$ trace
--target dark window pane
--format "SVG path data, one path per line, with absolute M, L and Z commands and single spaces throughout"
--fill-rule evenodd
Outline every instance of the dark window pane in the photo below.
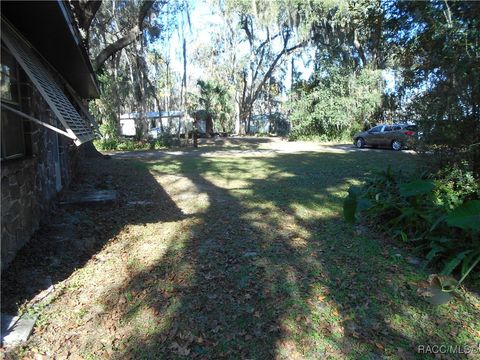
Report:
M 11 86 L 11 78 L 3 74 L 2 72 L 1 77 L 0 89 L 1 93 L 1 99 L 6 100 L 12 100 L 12 96 L 10 88 Z
M 2 46 L 1 57 L 1 79 L 0 88 L 1 98 L 6 101 L 18 103 L 19 99 L 18 86 L 18 74 L 15 60 L 5 47 Z
M 12 78 L 17 78 L 16 63 L 13 56 L 11 54 L 6 48 L 2 46 L 1 57 L 1 72 L 5 75 Z
M 1 95 L 1 99 L 10 102 L 18 103 L 19 96 L 18 95 L 18 86 L 17 81 L 13 79 L 2 74 L 1 79 L 0 89 Z
M 25 155 L 24 123 L 22 117 L 15 114 L 10 111 L 2 109 L 1 112 L 1 159 L 3 160 L 21 157 Z M 1 71 L 0 92 L 2 100 L 20 110 L 20 98 L 18 82 L 18 69 L 16 61 L 9 51 L 3 45 L 1 48 Z
M 23 128 L 23 122 L 22 118 L 15 114 L 9 111 L 1 110 L 1 129 L 2 151 L 1 155 L 2 159 L 9 159 L 23 156 L 25 154 L 25 150 Z

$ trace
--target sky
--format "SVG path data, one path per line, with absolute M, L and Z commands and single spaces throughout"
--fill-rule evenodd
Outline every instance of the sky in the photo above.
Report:
M 191 27 L 185 24 L 187 44 L 187 69 L 188 83 L 195 84 L 198 79 L 204 79 L 208 76 L 203 68 L 196 64 L 192 63 L 192 59 L 193 55 L 198 48 L 213 42 L 212 37 L 216 28 L 223 26 L 224 21 L 217 7 L 213 6 L 204 0 L 196 0 L 190 2 L 191 7 L 190 11 Z M 179 74 L 183 74 L 182 45 L 182 36 L 179 31 L 175 31 L 169 45 L 171 64 L 171 69 Z M 382 76 L 386 86 L 386 92 L 391 94 L 395 89 L 395 72 L 388 70 L 384 70 Z M 295 61 L 296 70 L 302 74 L 300 78 L 307 80 L 313 72 L 313 64 L 307 65 L 302 61 Z M 288 69 L 284 81 L 284 87 L 288 90 L 291 86 L 291 70 L 289 64 Z M 246 41 L 239 47 L 239 52 L 245 54 L 249 52 L 248 44 Z M 179 24 L 183 21 L 186 22 L 185 18 L 182 19 L 183 14 L 179 14 L 177 20 Z M 282 45 L 278 42 L 277 46 Z
M 193 52 L 201 45 L 211 43 L 212 30 L 222 25 L 223 21 L 220 15 L 212 12 L 213 9 L 207 5 L 204 1 L 196 1 L 193 3 L 194 7 L 190 12 L 191 28 L 187 27 L 187 40 L 188 44 L 187 49 L 187 58 L 191 60 Z M 182 53 L 182 46 L 181 48 L 182 39 L 180 34 L 176 32 L 170 47 L 170 56 L 172 60 L 172 69 L 181 73 L 183 72 Z M 189 76 L 195 79 L 198 79 L 202 77 L 202 69 L 198 67 L 194 67 L 190 66 L 188 70 Z
M 217 28 L 223 26 L 224 21 L 217 8 L 213 7 L 205 1 L 192 1 L 193 8 L 190 10 L 191 28 L 184 26 L 187 30 L 187 57 L 189 61 L 187 72 L 191 83 L 196 83 L 197 79 L 205 78 L 204 70 L 196 64 L 191 63 L 193 53 L 200 47 L 207 44 L 212 43 L 212 36 Z M 170 44 L 170 54 L 172 70 L 183 74 L 182 45 L 182 35 L 176 31 Z M 305 67 L 303 63 L 299 61 L 296 65 L 298 71 L 302 73 L 306 80 L 311 74 L 314 69 Z M 248 44 L 245 40 L 239 47 L 239 53 L 248 54 L 249 50 Z M 288 71 L 285 80 L 288 89 L 290 87 L 291 80 L 290 75 L 290 71 Z M 276 45 L 280 48 L 280 41 Z M 182 21 L 179 16 L 178 23 Z

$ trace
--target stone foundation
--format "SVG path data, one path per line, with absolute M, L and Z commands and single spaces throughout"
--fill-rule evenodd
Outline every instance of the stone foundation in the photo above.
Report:
M 1 168 L 1 268 L 4 269 L 14 258 L 18 250 L 28 242 L 41 223 L 46 220 L 54 200 L 60 192 L 57 188 L 57 173 L 55 167 L 56 154 L 58 150 L 62 190 L 67 188 L 72 180 L 79 157 L 80 152 L 70 139 L 53 131 L 29 121 L 25 126 L 27 142 L 27 155 L 19 159 L 2 161 Z M 34 90 L 32 95 L 28 100 L 29 113 L 36 118 L 49 123 L 57 125 L 55 120 L 50 113 L 48 106 Z

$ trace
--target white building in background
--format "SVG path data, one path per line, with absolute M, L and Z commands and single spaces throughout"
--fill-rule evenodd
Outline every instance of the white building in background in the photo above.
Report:
M 193 120 L 187 116 L 181 111 L 163 111 L 159 112 L 135 113 L 122 114 L 120 117 L 120 135 L 130 137 L 135 136 L 139 121 L 145 121 L 147 132 L 149 137 L 156 138 L 162 133 L 170 135 L 182 135 L 187 133 L 192 130 L 193 124 L 192 126 Z

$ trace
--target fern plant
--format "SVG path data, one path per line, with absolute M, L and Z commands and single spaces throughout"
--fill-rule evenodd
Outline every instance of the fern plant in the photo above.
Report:
M 480 263 L 480 201 L 464 194 L 472 195 L 472 191 L 465 192 L 462 187 L 455 189 L 455 186 L 445 186 L 443 179 L 427 178 L 409 179 L 402 174 L 393 172 L 390 167 L 387 170 L 379 173 L 370 180 L 362 188 L 352 187 L 344 201 L 344 214 L 345 220 L 351 223 L 355 223 L 362 213 L 367 219 L 373 219 L 380 226 L 381 230 L 404 241 L 414 244 L 416 249 L 424 253 L 429 264 L 434 263 L 440 263 L 442 267 L 442 275 L 449 275 L 457 271 L 460 275 L 457 287 Z M 456 205 L 452 210 L 452 204 Z

